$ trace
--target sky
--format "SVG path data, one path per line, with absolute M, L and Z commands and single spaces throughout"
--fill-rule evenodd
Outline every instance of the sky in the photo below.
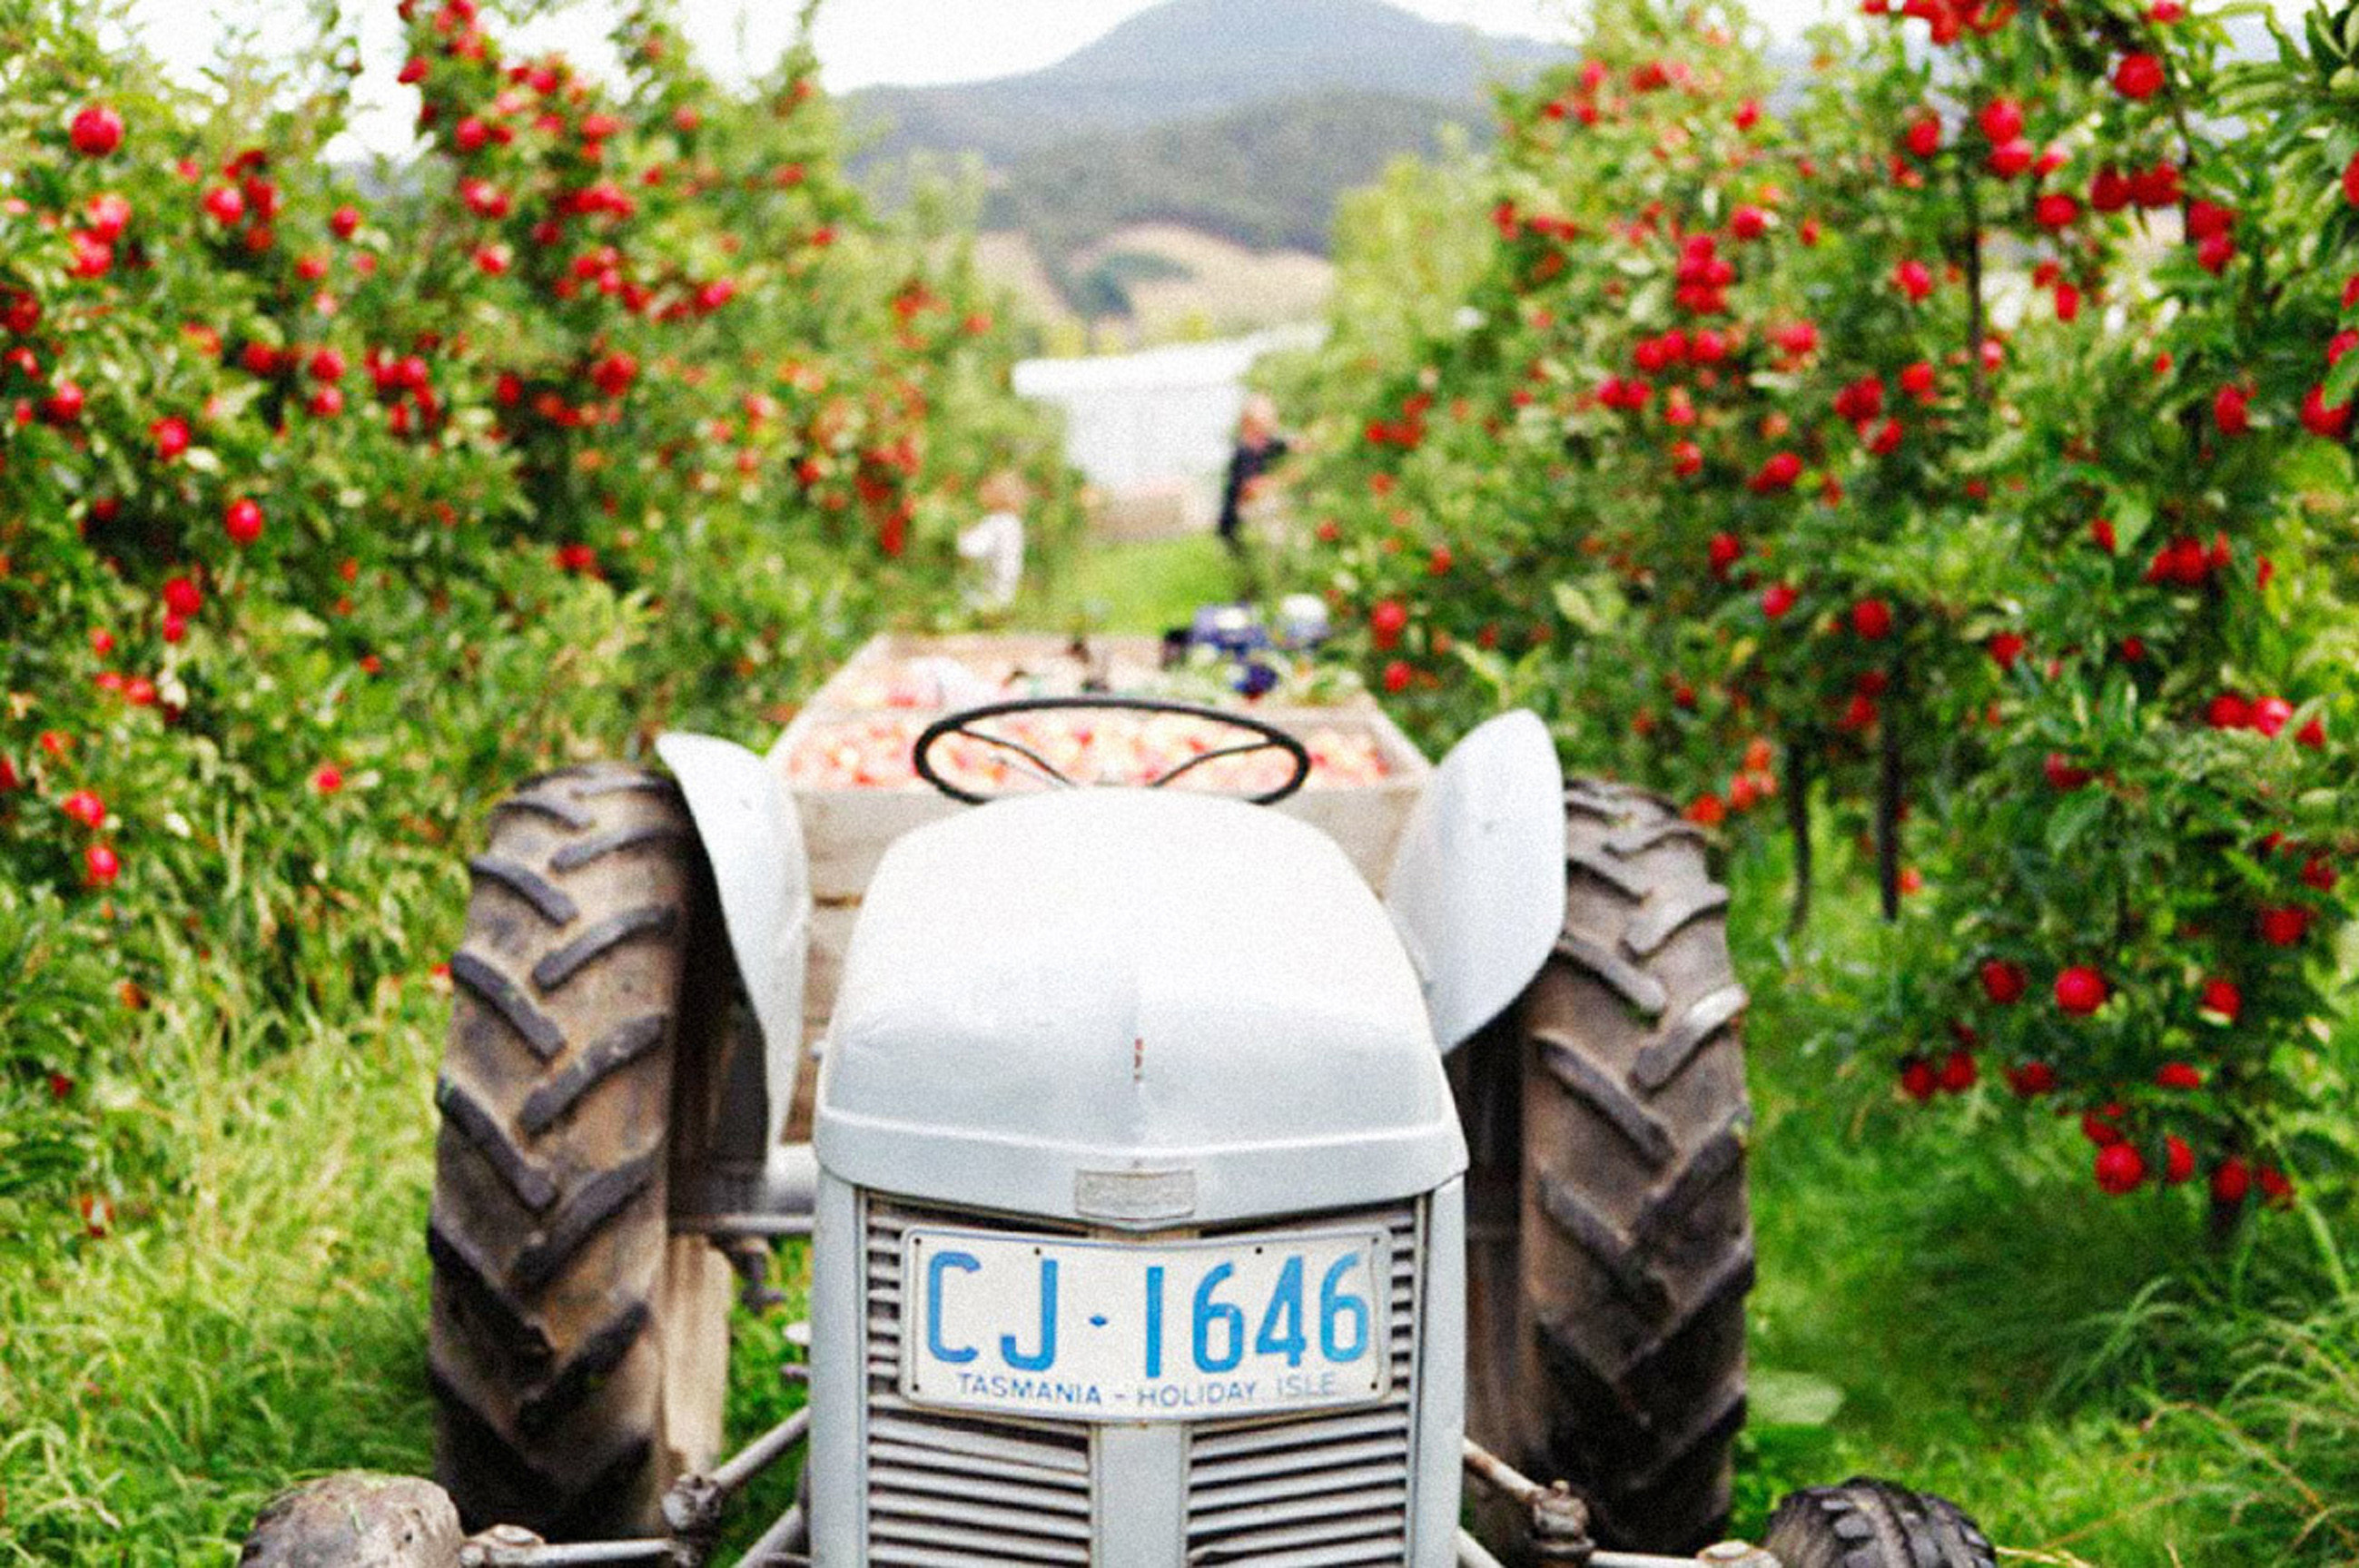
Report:
M 839 93 L 880 83 L 926 84 L 991 78 L 1048 66 L 1094 39 L 1158 0 L 821 0 L 814 35 L 825 86 Z M 234 26 L 251 27 L 261 38 L 299 38 L 308 0 L 132 0 L 132 16 L 148 45 L 185 79 L 196 81 Z M 414 142 L 415 92 L 397 84 L 403 43 L 391 0 L 343 0 L 361 19 L 364 71 L 354 132 L 332 155 L 400 154 Z M 776 60 L 790 38 L 798 6 L 793 0 L 676 0 L 684 24 L 707 67 L 724 81 L 738 82 Z M 1430 19 L 1498 33 L 1558 39 L 1569 37 L 1581 0 L 1391 0 Z M 555 49 L 592 70 L 611 70 L 612 53 L 604 44 L 616 0 L 569 0 L 560 16 L 513 35 L 521 53 Z M 1751 0 L 1750 12 L 1774 37 L 1792 38 L 1835 9 L 1854 13 L 1856 0 Z M 2275 0 L 2282 13 L 2297 13 L 2304 0 Z
M 836 93 L 878 83 L 933 83 L 989 78 L 1044 67 L 1098 38 L 1156 0 L 822 0 L 815 30 L 823 82 Z M 300 0 L 134 0 L 132 15 L 147 43 L 185 79 L 196 81 L 234 27 L 252 27 L 260 38 L 299 37 L 308 6 Z M 334 153 L 401 152 L 410 146 L 417 97 L 396 82 L 402 43 L 391 0 L 346 0 L 361 19 L 365 71 L 359 89 L 365 106 L 350 141 Z M 774 60 L 790 38 L 796 6 L 788 0 L 679 0 L 683 21 L 707 65 L 725 80 L 744 80 L 747 60 L 759 67 Z M 1394 0 L 1428 18 L 1500 33 L 1551 38 L 1567 38 L 1576 0 Z M 526 30 L 518 41 L 534 50 L 553 48 L 596 70 L 613 59 L 603 40 L 614 8 L 610 0 L 585 0 L 565 6 L 563 15 Z M 1755 0 L 1754 12 L 1774 32 L 1791 35 L 1818 18 L 1823 0 Z

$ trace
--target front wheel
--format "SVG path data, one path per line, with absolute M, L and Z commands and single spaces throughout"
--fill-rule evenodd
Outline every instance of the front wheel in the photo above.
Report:
M 1565 791 L 1566 915 L 1555 952 L 1511 1011 L 1453 1055 L 1451 1070 L 1469 1141 L 1468 1419 L 1474 1438 L 1537 1476 L 1568 1481 L 1590 1505 L 1600 1543 L 1627 1550 L 1690 1553 L 1718 1539 L 1729 1514 L 1733 1445 L 1745 1414 L 1745 1305 L 1754 1269 L 1745 1179 L 1747 1108 L 1738 1026 L 1746 997 L 1732 974 L 1725 936 L 1726 891 L 1709 877 L 1701 835 L 1657 798 L 1619 787 L 1576 781 Z
M 362 1472 L 345 1472 L 321 1478 L 277 1496 L 260 1512 L 238 1558 L 239 1568 L 329 1568 L 332 1565 L 364 1565 L 368 1568 L 459 1568 L 463 1541 L 458 1515 L 444 1489 L 424 1480 Z
M 1949 1500 L 1871 1478 L 1855 1478 L 1840 1486 L 1809 1488 L 1784 1497 L 1771 1517 L 1764 1545 L 1784 1568 L 1995 1568 L 1995 1555 L 1990 1541 L 1971 1519 Z
M 730 1269 L 703 1238 L 670 1236 L 666 1209 L 676 1103 L 675 1062 L 692 1026 L 691 954 L 716 940 L 707 876 L 678 789 L 661 774 L 596 766 L 539 779 L 495 808 L 485 852 L 469 863 L 475 883 L 462 945 L 449 966 L 457 998 L 437 1094 L 442 1118 L 428 1241 L 433 1274 L 429 1372 L 439 1407 L 437 1473 L 471 1530 L 508 1522 L 557 1540 L 629 1532 L 655 1522 L 662 1489 L 718 1449 L 726 1378 Z

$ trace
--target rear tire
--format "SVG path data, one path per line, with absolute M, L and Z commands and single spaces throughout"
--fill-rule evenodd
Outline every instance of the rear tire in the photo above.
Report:
M 1783 1498 L 1770 1519 L 1764 1546 L 1786 1568 L 1995 1568 L 1995 1554 L 1989 1541 L 1969 1517 L 1949 1500 L 1870 1478 L 1855 1478 L 1838 1486 L 1808 1488 Z
M 1550 959 L 1511 1011 L 1455 1054 L 1451 1068 L 1470 1143 L 1469 1432 L 1540 1480 L 1565 1479 L 1589 1502 L 1600 1543 L 1625 1550 L 1689 1554 L 1721 1538 L 1730 1508 L 1733 1444 L 1745 1415 L 1745 1305 L 1755 1264 L 1745 1185 L 1745 1140 L 1749 1120 L 1738 1028 L 1746 996 L 1731 972 L 1725 936 L 1726 891 L 1709 879 L 1701 834 L 1655 796 L 1578 780 L 1566 789 L 1567 906 L 1563 932 Z
M 730 1269 L 703 1238 L 669 1236 L 667 1214 L 676 1059 L 691 1029 L 685 981 L 695 943 L 714 939 L 708 879 L 677 787 L 648 770 L 600 765 L 538 779 L 495 808 L 485 852 L 469 863 L 475 880 L 462 943 L 450 968 L 457 999 L 436 1098 L 442 1114 L 429 1239 L 433 1278 L 429 1372 L 439 1407 L 437 1474 L 470 1529 L 516 1523 L 555 1540 L 628 1532 L 654 1523 L 662 1489 L 717 1449 L 726 1377 Z

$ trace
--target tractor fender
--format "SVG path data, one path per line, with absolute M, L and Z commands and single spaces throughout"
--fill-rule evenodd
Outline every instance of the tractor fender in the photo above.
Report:
M 712 876 L 732 956 L 763 1040 L 769 1144 L 775 1144 L 794 1094 L 801 1039 L 804 976 L 812 909 L 809 868 L 799 813 L 780 779 L 759 755 L 727 740 L 685 732 L 669 732 L 655 743 L 658 754 L 678 780 Z
M 1443 759 L 1410 813 L 1386 883 L 1385 904 L 1420 982 L 1436 1043 L 1446 1052 L 1464 1041 L 1512 1003 L 1546 963 L 1560 933 L 1564 912 L 1564 835 L 1561 772 L 1548 728 L 1534 713 L 1518 709 L 1491 719 L 1464 737 Z

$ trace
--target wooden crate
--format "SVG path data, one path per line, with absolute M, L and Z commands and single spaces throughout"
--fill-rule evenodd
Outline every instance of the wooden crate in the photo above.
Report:
M 815 789 L 790 784 L 810 857 L 815 909 L 811 953 L 805 988 L 806 1034 L 815 1038 L 832 1011 L 844 953 L 862 896 L 886 848 L 904 833 L 967 808 L 930 789 Z M 1313 708 L 1252 708 L 1255 716 L 1294 734 L 1322 728 L 1368 734 L 1386 767 L 1383 780 L 1371 786 L 1305 789 L 1275 808 L 1314 825 L 1332 838 L 1379 892 L 1411 807 L 1424 789 L 1431 766 L 1372 700 L 1362 693 L 1343 703 Z M 767 760 L 784 779 L 794 751 L 816 728 L 877 711 L 854 700 L 890 668 L 912 657 L 948 656 L 994 680 L 1011 667 L 1040 671 L 1053 688 L 1078 683 L 1082 667 L 1064 637 L 1029 634 L 973 634 L 934 637 L 890 634 L 872 639 L 824 684 L 770 748 Z M 1117 691 L 1152 680 L 1160 648 L 1156 638 L 1132 637 L 1093 639 L 1093 654 L 1104 660 Z M 921 713 L 941 710 L 900 708 L 894 712 Z

